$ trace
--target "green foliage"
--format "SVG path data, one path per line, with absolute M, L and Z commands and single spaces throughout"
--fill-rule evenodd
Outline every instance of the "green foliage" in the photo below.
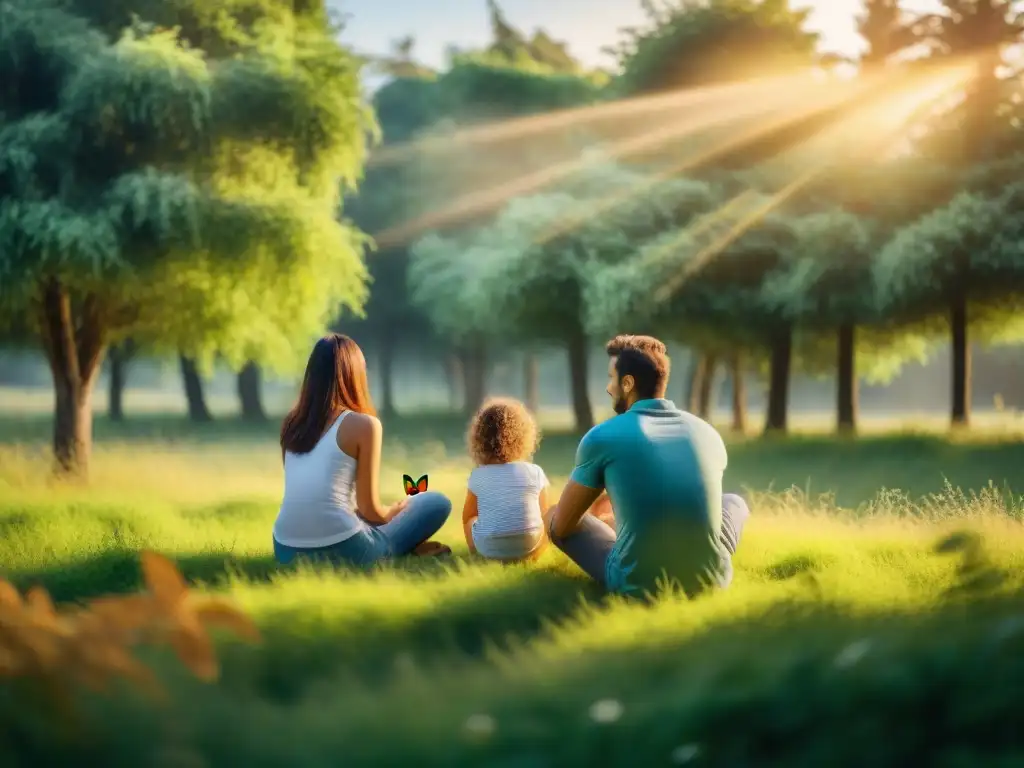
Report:
M 568 51 L 565 43 L 559 42 L 550 37 L 544 30 L 537 29 L 532 38 L 527 38 L 522 32 L 509 24 L 496 0 L 488 0 L 492 37 L 491 43 L 481 54 L 480 59 L 493 63 L 520 69 L 529 69 L 542 72 L 571 73 L 579 73 L 582 69 L 579 63 Z
M 864 0 L 864 11 L 857 18 L 857 28 L 866 45 L 860 60 L 863 66 L 883 65 L 906 50 L 916 42 L 912 22 L 903 8 L 900 0 Z
M 629 29 L 618 51 L 623 72 L 615 86 L 624 93 L 637 94 L 674 90 L 722 82 L 764 77 L 791 69 L 811 66 L 815 61 L 818 36 L 804 28 L 810 10 L 790 8 L 788 0 L 711 0 L 699 3 L 675 0 L 658 5 L 648 4 L 649 28 L 641 30 Z
M 378 56 L 371 59 L 372 65 L 376 70 L 394 78 L 403 79 L 430 79 L 436 74 L 434 70 L 417 61 L 414 54 L 416 43 L 416 38 L 410 35 L 402 38 L 392 43 L 392 52 L 390 56 Z
M 416 248 L 416 286 L 435 279 L 428 264 L 448 264 L 454 272 L 461 272 L 464 303 L 435 297 L 449 289 L 440 286 L 420 293 L 421 306 L 431 311 L 437 325 L 449 328 L 459 324 L 497 335 L 528 340 L 559 341 L 587 330 L 606 331 L 605 327 L 585 320 L 585 314 L 605 311 L 590 308 L 583 295 L 602 268 L 626 263 L 640 244 L 668 228 L 675 228 L 712 209 L 717 200 L 713 190 L 704 183 L 684 179 L 655 182 L 641 174 L 617 166 L 596 165 L 571 178 L 556 191 L 514 199 L 500 212 L 493 223 L 464 238 L 429 238 Z M 601 194 L 608 189 L 633 192 L 610 206 Z
M 481 279 L 489 274 L 495 263 L 494 256 L 487 249 L 487 243 L 474 243 L 467 239 L 447 239 L 435 234 L 424 237 L 411 248 L 407 277 L 409 296 L 412 304 L 425 314 L 439 333 L 456 343 L 481 335 L 488 335 L 494 332 L 497 314 L 489 311 L 480 299 L 479 287 Z M 467 257 L 471 254 L 479 258 L 472 260 Z
M 760 345 L 779 325 L 791 323 L 790 317 L 764 295 L 765 282 L 788 265 L 794 256 L 796 233 L 792 221 L 781 213 L 768 211 L 770 198 L 750 193 L 733 199 L 686 226 L 663 230 L 636 249 L 634 258 L 596 273 L 587 295 L 588 321 L 591 328 L 636 327 L 652 330 L 671 340 L 728 346 Z
M 72 306 L 96 305 L 100 314 L 89 319 L 104 342 L 130 336 L 158 347 L 183 347 L 198 354 L 221 353 L 234 363 L 253 358 L 277 368 L 292 368 L 311 334 L 319 333 L 340 304 L 359 308 L 365 297 L 362 239 L 350 225 L 337 221 L 338 181 L 351 188 L 358 180 L 372 119 L 360 101 L 357 63 L 331 39 L 332 27 L 314 24 L 316 12 L 275 29 L 274 20 L 290 19 L 279 3 L 236 3 L 239 17 L 222 7 L 215 13 L 177 3 L 151 3 L 137 10 L 152 13 L 123 34 L 113 35 L 118 9 L 101 5 L 13 0 L 4 4 L 0 38 L 0 111 L 6 117 L 0 131 L 0 301 L 6 310 L 38 318 L 36 303 L 41 282 L 55 277 L 72 296 Z M 223 59 L 194 45 L 216 39 Z M 186 19 L 190 24 L 171 29 L 155 24 Z
M 787 268 L 774 273 L 764 283 L 762 300 L 792 320 L 799 328 L 795 345 L 800 370 L 811 373 L 834 373 L 836 331 L 841 324 L 857 328 L 856 354 L 859 374 L 872 383 L 888 383 L 908 361 L 924 362 L 933 346 L 931 328 L 921 323 L 910 327 L 889 327 L 876 299 L 872 258 L 878 245 L 874 224 L 839 208 L 795 218 L 797 242 Z
M 597 100 L 601 93 L 599 85 L 589 78 L 574 74 L 555 73 L 527 65 L 517 66 L 475 59 L 472 55 L 456 61 L 451 69 L 441 77 L 442 98 L 447 106 L 446 116 L 460 123 L 539 113 L 586 105 Z
M 944 0 L 942 12 L 921 15 L 914 26 L 918 39 L 931 50 L 932 58 L 957 59 L 972 61 L 974 74 L 963 90 L 964 98 L 929 121 L 929 130 L 919 143 L 920 152 L 953 164 L 961 172 L 966 172 L 971 164 L 996 161 L 1007 149 L 1007 144 L 1019 143 L 1019 127 L 1014 125 L 1014 117 L 1019 108 L 1020 91 L 1017 77 L 1003 78 L 999 70 L 1005 63 L 1007 49 L 1024 38 L 1024 18 L 1019 0 Z
M 374 95 L 373 104 L 381 129 L 385 146 L 396 144 L 414 139 L 419 133 L 443 117 L 442 102 L 437 81 L 433 78 L 396 78 L 376 91 Z
M 965 292 L 971 303 L 969 315 L 974 330 L 983 338 L 998 334 L 1004 341 L 1007 337 L 1007 319 L 1015 314 L 1024 284 L 1024 260 L 1021 248 L 1022 221 L 1019 213 L 1023 195 L 1021 185 L 1015 185 L 996 198 L 965 192 L 960 193 L 946 206 L 927 214 L 898 232 L 880 253 L 876 262 L 874 276 L 882 305 L 891 316 L 920 317 L 943 313 L 954 295 Z
M 797 322 L 809 319 L 823 326 L 845 323 L 859 324 L 876 318 L 870 258 L 874 247 L 871 231 L 861 218 L 841 210 L 832 210 L 796 219 L 797 242 L 789 269 L 775 275 L 765 286 L 765 300 L 774 303 Z
M 915 26 L 919 39 L 932 45 L 938 55 L 957 56 L 983 51 L 990 55 L 1001 56 L 1000 48 L 1018 41 L 1024 34 L 1024 19 L 1020 14 L 1021 0 L 986 0 L 982 3 L 975 0 L 943 0 L 944 12 L 921 15 Z
M 371 166 L 359 195 L 352 200 L 350 210 L 355 220 L 368 231 L 381 232 L 493 184 L 495 175 L 519 162 L 530 151 L 520 142 L 469 148 L 454 140 L 449 148 L 443 144 L 457 132 L 476 123 L 528 115 L 587 104 L 599 98 L 599 86 L 593 77 L 577 74 L 578 67 L 551 60 L 565 50 L 539 31 L 531 43 L 506 24 L 498 7 L 492 7 L 494 40 L 486 51 L 456 54 L 448 70 L 436 75 L 396 78 L 377 91 L 373 100 L 384 137 L 382 152 L 396 151 L 401 159 Z M 408 297 L 407 286 L 413 286 L 417 296 L 432 295 L 435 269 L 446 274 L 451 265 L 441 256 L 423 257 L 433 265 L 425 276 L 422 271 L 408 272 L 409 249 L 401 244 L 380 251 L 369 261 L 374 284 L 368 308 L 369 324 L 382 333 L 395 334 L 399 326 L 404 337 L 423 328 L 420 299 Z M 403 152 L 402 145 L 420 140 L 431 144 L 430 148 Z M 462 299 L 453 296 L 447 305 L 459 306 Z M 424 245 L 425 253 L 435 247 L 428 241 Z M 444 286 L 436 286 L 444 294 L 450 291 Z M 450 327 L 442 320 L 437 328 Z

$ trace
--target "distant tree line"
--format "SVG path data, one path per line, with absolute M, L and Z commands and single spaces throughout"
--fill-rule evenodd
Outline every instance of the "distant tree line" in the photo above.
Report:
M 209 420 L 202 380 L 217 360 L 236 371 L 242 414 L 262 419 L 261 377 L 300 370 L 311 338 L 331 323 L 370 341 L 379 354 L 384 416 L 395 414 L 394 362 L 401 347 L 430 345 L 444 355 L 468 410 L 485 397 L 489 349 L 520 351 L 527 399 L 537 408 L 537 351 L 564 349 L 576 425 L 583 430 L 595 422 L 587 386 L 588 352 L 600 337 L 619 331 L 653 332 L 694 352 L 685 401 L 706 416 L 716 369 L 729 371 L 735 428 L 746 429 L 747 378 L 762 377 L 767 391 L 766 431 L 785 432 L 792 375 L 835 371 L 837 429 L 856 430 L 859 380 L 887 381 L 906 361 L 923 359 L 941 340 L 951 344 L 952 423 L 965 426 L 970 420 L 971 343 L 1016 343 L 1020 338 L 1022 158 L 1019 77 L 1002 54 L 1024 34 L 1014 2 L 947 0 L 940 14 L 910 14 L 893 0 L 868 0 L 858 25 L 866 46 L 855 77 L 844 80 L 799 11 L 783 0 L 644 3 L 649 23 L 624 32 L 610 71 L 588 70 L 544 30 L 524 34 L 490 1 L 492 40 L 481 50 L 453 50 L 440 71 L 417 62 L 414 37 L 397 41 L 391 55 L 367 60 L 344 47 L 325 3 L 242 0 L 228 4 L 139 0 L 111 5 L 72 0 L 7 0 L 0 11 L 0 322 L 5 339 L 39 344 L 49 364 L 55 388 L 54 450 L 59 470 L 88 471 L 93 390 L 104 359 L 109 367 L 111 417 L 121 419 L 131 360 L 140 354 L 177 357 L 192 419 Z M 911 101 L 948 71 L 945 98 L 918 99 L 921 108 L 895 121 L 893 105 Z M 360 79 L 368 65 L 389 76 L 368 101 Z M 798 88 L 777 79 L 814 71 Z

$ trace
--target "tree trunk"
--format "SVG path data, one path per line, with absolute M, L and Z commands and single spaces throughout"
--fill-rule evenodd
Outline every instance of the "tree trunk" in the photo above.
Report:
M 540 403 L 539 382 L 539 365 L 537 357 L 535 354 L 527 352 L 524 356 L 523 364 L 524 386 L 524 395 L 527 408 L 535 415 L 539 412 Z
M 735 352 L 730 361 L 730 372 L 732 384 L 732 429 L 741 434 L 745 434 L 748 426 L 746 384 L 743 366 L 743 356 L 741 352 Z
M 55 400 L 53 446 L 56 472 L 84 479 L 88 476 L 92 442 L 92 395 L 105 347 L 98 308 L 92 297 L 86 297 L 82 303 L 78 318 L 74 318 L 69 291 L 56 279 L 51 279 L 44 288 L 42 299 L 42 340 L 53 379 Z
M 210 422 L 213 418 L 205 402 L 203 384 L 194 360 L 181 354 L 179 358 L 185 394 L 187 402 L 189 419 L 196 422 Z
M 462 361 L 458 354 L 448 354 L 445 360 L 444 369 L 449 395 L 449 407 L 452 412 L 458 411 L 462 397 L 462 393 L 459 385 L 460 380 L 464 378 Z
M 683 395 L 683 401 L 686 405 L 687 410 L 691 413 L 697 414 L 700 409 L 700 394 L 706 374 L 707 366 L 707 357 L 702 353 L 695 351 L 691 353 L 691 364 Z
M 703 375 L 699 383 L 697 408 L 696 415 L 706 421 L 710 421 L 715 402 L 713 385 L 715 378 L 718 358 L 714 355 L 704 355 Z
M 109 370 L 108 393 L 108 415 L 111 421 L 120 422 L 124 420 L 123 398 L 124 390 L 126 385 L 127 369 L 130 356 L 129 342 L 126 341 L 111 347 L 108 354 Z
M 261 368 L 254 362 L 249 360 L 237 375 L 237 389 L 241 410 L 241 415 L 244 420 L 255 422 L 265 421 L 267 417 L 261 398 Z
M 771 350 L 768 399 L 765 429 L 765 433 L 785 433 L 788 428 L 788 395 L 791 371 L 792 351 L 792 332 L 788 328 L 779 332 L 773 341 Z
M 575 333 L 567 340 L 567 348 L 570 379 L 570 394 L 576 429 L 580 432 L 586 432 L 594 426 L 594 417 L 588 389 L 588 361 L 587 338 L 583 333 Z
M 842 433 L 852 433 L 856 431 L 858 404 L 858 381 L 855 356 L 856 340 L 856 328 L 851 323 L 839 326 L 837 340 L 837 430 Z
M 971 359 L 968 332 L 967 296 L 965 291 L 958 291 L 951 301 L 949 318 L 951 335 L 952 359 L 952 405 L 951 422 L 954 427 L 968 426 L 970 421 L 971 391 Z
M 394 367 L 395 348 L 393 336 L 386 327 L 379 340 L 381 395 L 381 417 L 386 418 L 396 416 L 394 393 Z
M 470 415 L 476 412 L 481 406 L 486 398 L 487 384 L 487 362 L 486 351 L 483 345 L 476 344 L 464 351 L 462 358 L 462 366 L 465 398 L 463 403 L 466 414 Z

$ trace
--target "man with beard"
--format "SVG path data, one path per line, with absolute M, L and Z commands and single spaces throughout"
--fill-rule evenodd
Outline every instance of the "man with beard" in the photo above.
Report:
M 691 597 L 713 586 L 725 587 L 732 581 L 732 559 L 750 511 L 741 496 L 722 493 L 723 474 L 728 461 L 723 439 L 711 425 L 664 399 L 671 365 L 663 342 L 648 336 L 619 335 L 606 344 L 609 360 L 607 389 L 617 415 L 590 430 L 579 443 L 574 470 L 557 504 L 548 511 L 547 524 L 551 541 L 590 576 L 614 593 L 649 591 L 660 585 L 675 585 Z

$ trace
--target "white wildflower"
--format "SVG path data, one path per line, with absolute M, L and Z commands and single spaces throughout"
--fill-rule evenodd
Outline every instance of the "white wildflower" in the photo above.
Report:
M 848 669 L 859 663 L 867 654 L 873 645 L 870 639 L 861 639 L 851 643 L 841 650 L 837 655 L 834 661 L 835 666 L 841 669 Z
M 1011 616 L 1003 619 L 997 625 L 994 632 L 994 642 L 1001 643 L 1012 639 L 1017 635 L 1024 631 L 1024 617 L 1018 616 Z
M 701 752 L 699 745 L 691 743 L 679 746 L 674 749 L 671 754 L 671 760 L 674 765 L 686 765 L 698 758 Z
M 412 655 L 407 652 L 401 652 L 394 659 L 394 668 L 397 673 L 410 673 L 416 669 L 416 664 Z
M 589 715 L 592 720 L 600 724 L 610 724 L 619 720 L 624 712 L 624 708 L 620 701 L 613 699 L 603 699 L 594 703 L 589 710 Z
M 475 714 L 468 717 L 463 726 L 464 731 L 473 738 L 484 739 L 489 737 L 496 731 L 496 721 L 490 715 L 484 714 Z

